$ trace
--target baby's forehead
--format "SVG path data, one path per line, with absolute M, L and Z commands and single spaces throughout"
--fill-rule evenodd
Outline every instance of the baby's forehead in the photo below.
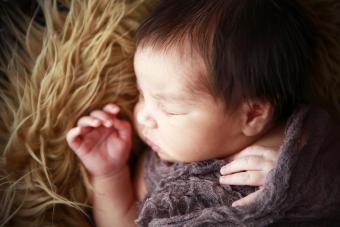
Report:
M 144 55 L 144 59 L 152 61 L 155 59 L 166 59 L 161 63 L 165 63 L 164 67 L 167 67 L 167 63 L 177 70 L 182 76 L 181 83 L 185 85 L 185 92 L 189 95 L 211 95 L 210 83 L 211 79 L 210 73 L 208 73 L 208 68 L 206 63 L 203 59 L 201 55 L 193 48 L 189 45 L 185 44 L 181 45 L 180 44 L 164 47 L 160 45 L 147 45 L 137 48 L 136 55 Z M 144 70 L 151 70 L 149 67 Z

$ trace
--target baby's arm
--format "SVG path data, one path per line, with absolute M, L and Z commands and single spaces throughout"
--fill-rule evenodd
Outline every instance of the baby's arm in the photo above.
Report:
M 132 188 L 130 178 L 129 169 L 126 165 L 120 172 L 108 177 L 100 178 L 93 178 L 94 194 L 94 213 L 97 226 L 102 227 L 111 226 L 109 227 L 120 226 L 135 226 L 134 221 L 137 216 L 137 209 L 136 202 Z
M 128 164 L 128 160 L 131 149 L 131 127 L 129 122 L 116 118 L 120 107 L 110 104 L 105 106 L 102 110 L 95 110 L 88 116 L 80 118 L 76 127 L 70 130 L 67 135 L 67 141 L 69 145 L 79 158 L 91 176 L 92 183 L 94 188 L 93 200 L 94 214 L 97 226 L 103 227 L 110 226 L 135 226 L 134 221 L 137 216 L 137 210 L 135 197 L 132 188 Z

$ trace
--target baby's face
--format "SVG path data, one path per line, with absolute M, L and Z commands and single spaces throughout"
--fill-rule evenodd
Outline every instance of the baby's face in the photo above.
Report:
M 174 50 L 160 51 L 146 47 L 138 49 L 135 55 L 134 64 L 137 81 L 140 91 L 140 95 L 139 100 L 135 108 L 136 127 L 142 139 L 158 154 L 161 159 L 169 161 L 179 161 L 188 162 L 204 160 L 221 157 L 223 157 L 233 152 L 234 146 L 238 141 L 240 133 L 240 119 L 233 115 L 228 115 L 224 110 L 222 103 L 206 93 L 200 93 L 195 91 L 195 83 L 199 83 L 199 74 L 202 70 L 203 64 L 200 60 L 184 55 L 180 55 Z

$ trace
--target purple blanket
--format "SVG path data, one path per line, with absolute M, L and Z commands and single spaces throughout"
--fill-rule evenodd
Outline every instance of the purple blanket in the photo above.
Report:
M 147 160 L 145 164 L 145 178 L 149 194 L 141 205 L 140 213 L 136 223 L 141 226 L 257 226 L 340 226 L 340 124 L 332 120 L 328 114 L 319 109 L 307 107 L 301 107 L 292 115 L 287 124 L 285 140 L 281 147 L 277 165 L 267 176 L 263 191 L 252 204 L 245 207 L 231 207 L 232 202 L 253 192 L 257 188 L 245 186 L 231 186 L 219 184 L 219 171 L 221 166 L 226 163 L 222 160 L 214 160 L 198 162 L 188 164 L 182 163 L 169 164 L 162 161 L 152 152 L 148 151 Z

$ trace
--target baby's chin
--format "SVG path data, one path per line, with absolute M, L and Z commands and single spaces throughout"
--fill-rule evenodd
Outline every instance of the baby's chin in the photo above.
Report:
M 181 161 L 174 160 L 163 154 L 155 152 L 156 154 L 165 164 L 170 165 L 171 165 L 176 162 L 180 162 Z
M 168 163 L 181 162 L 180 160 L 177 160 L 168 155 L 166 155 L 168 154 L 160 149 L 161 148 L 155 149 L 151 149 L 153 148 L 149 146 L 150 150 L 156 154 L 158 158 L 164 162 Z

